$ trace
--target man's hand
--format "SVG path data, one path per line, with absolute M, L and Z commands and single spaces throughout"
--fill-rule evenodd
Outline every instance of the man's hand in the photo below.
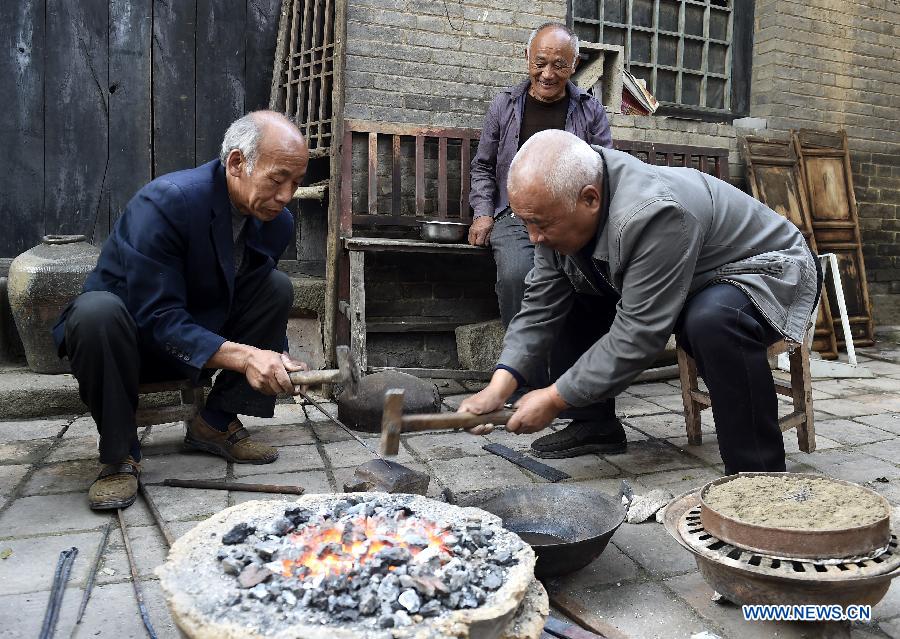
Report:
M 514 377 L 507 370 L 497 369 L 494 373 L 488 386 L 481 391 L 465 399 L 460 405 L 456 412 L 467 412 L 475 414 L 485 414 L 502 408 L 506 400 L 518 386 Z M 472 435 L 483 435 L 493 431 L 493 425 L 485 424 L 468 430 Z
M 285 370 L 289 373 L 297 371 L 308 371 L 309 369 L 308 365 L 304 362 L 292 358 L 289 353 L 283 352 L 281 356 Z M 292 395 L 296 395 L 302 392 L 306 392 L 308 387 L 298 385 L 293 387 Z
M 525 395 L 515 404 L 516 411 L 506 426 L 507 431 L 519 434 L 525 434 L 537 432 L 547 427 L 560 412 L 569 406 L 558 393 L 554 384 L 548 387 L 530 392 Z
M 252 348 L 247 355 L 243 372 L 252 388 L 267 395 L 275 395 L 279 393 L 293 394 L 294 388 L 289 378 L 284 357 L 281 353 L 262 349 Z
M 469 229 L 468 240 L 469 244 L 475 246 L 490 246 L 490 237 L 494 222 L 493 218 L 489 214 L 475 218 Z

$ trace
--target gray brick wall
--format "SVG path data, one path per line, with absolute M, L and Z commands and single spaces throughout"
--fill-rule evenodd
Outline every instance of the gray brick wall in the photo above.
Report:
M 900 318 L 900 156 L 900 55 L 896 44 L 900 38 L 900 3 L 895 0 L 809 0 L 805 1 L 756 0 L 757 29 L 755 36 L 751 98 L 751 115 L 768 119 L 769 128 L 777 131 L 804 128 L 847 130 L 867 274 L 876 321 L 895 324 Z
M 516 2 L 509 0 L 349 0 L 347 19 L 346 92 L 345 114 L 347 118 L 440 126 L 480 128 L 488 104 L 497 91 L 522 79 L 525 73 L 524 48 L 531 30 L 543 22 L 565 19 L 566 2 Z

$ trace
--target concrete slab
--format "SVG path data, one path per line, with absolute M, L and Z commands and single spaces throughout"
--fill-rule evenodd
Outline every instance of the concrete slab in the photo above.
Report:
M 273 418 L 262 418 L 250 416 L 240 415 L 239 418 L 246 428 L 253 429 L 259 428 L 265 429 L 277 426 L 299 425 L 307 421 L 306 414 L 302 405 L 297 403 L 287 403 L 283 404 L 276 404 Z
M 900 479 L 900 468 L 891 463 L 854 450 L 832 450 L 807 454 L 799 453 L 790 457 L 794 460 L 815 468 L 819 471 L 834 477 L 859 483 L 863 483 L 878 477 L 885 477 L 891 480 Z
M 843 444 L 820 433 L 818 429 L 818 424 L 823 422 L 819 422 L 815 424 L 816 426 L 816 450 L 821 451 L 833 449 L 843 446 Z M 784 443 L 785 453 L 790 454 L 800 452 L 796 429 L 791 429 L 782 433 Z
M 649 397 L 674 396 L 680 397 L 680 393 L 678 389 L 669 384 L 661 382 L 647 382 L 643 383 L 634 384 L 628 387 L 627 392 L 631 395 L 644 398 Z
M 329 421 L 313 421 L 312 426 L 313 431 L 317 440 L 325 444 L 333 442 L 345 441 L 353 439 L 350 435 L 338 426 Z M 357 435 L 363 436 L 365 434 L 357 432 Z
M 690 572 L 697 570 L 696 563 L 692 555 L 678 544 L 666 531 L 662 525 L 652 522 L 637 524 L 623 524 L 615 534 L 611 542 L 653 576 L 666 576 Z
M 900 393 L 900 380 L 887 377 L 873 377 L 875 378 L 857 379 L 850 379 L 846 380 L 849 386 L 860 389 L 864 394 L 873 392 L 896 393 Z
M 28 535 L 47 534 L 96 529 L 105 524 L 109 516 L 92 511 L 88 508 L 86 495 L 63 494 L 22 497 L 14 500 L 0 516 L 0 537 L 16 537 Z
M 86 493 L 91 484 L 95 480 L 100 469 L 99 461 L 92 459 L 81 459 L 50 464 L 39 467 L 32 475 L 21 491 L 23 495 L 29 495 L 76 492 Z
M 856 402 L 863 404 L 869 407 L 869 412 L 866 414 L 875 414 L 871 411 L 876 408 L 878 413 L 889 412 L 896 412 L 900 411 L 900 398 L 897 397 L 900 392 L 895 391 L 891 393 L 873 393 L 853 396 L 851 399 Z
M 312 444 L 316 443 L 315 431 L 307 421 L 288 424 L 261 424 L 248 429 L 256 442 L 277 447 L 289 445 L 301 445 Z
M 480 489 L 509 487 L 529 484 L 533 481 L 521 470 L 509 462 L 492 455 L 482 457 L 432 461 L 427 464 L 431 471 L 432 481 L 436 480 L 448 488 L 455 501 L 456 495 Z
M 6 444 L 0 444 L 0 465 L 13 464 L 31 464 L 42 460 L 46 455 L 51 446 L 56 443 L 56 439 L 40 439 L 42 440 L 19 441 Z
M 53 438 L 57 437 L 69 423 L 70 419 L 35 419 L 31 420 L 0 421 L 0 443 L 28 440 Z
M 900 435 L 900 412 L 891 412 L 887 413 L 860 417 L 855 418 L 853 421 L 859 422 L 868 425 L 887 431 L 896 435 Z
M 894 434 L 856 421 L 845 419 L 823 420 L 815 424 L 817 443 L 821 435 L 844 445 L 855 445 L 887 440 L 893 438 Z
M 885 441 L 856 446 L 856 450 L 886 461 L 896 465 L 900 459 L 900 439 L 896 438 L 892 438 Z
M 851 398 L 831 399 L 814 402 L 815 410 L 839 417 L 853 417 L 857 416 L 877 414 L 889 409 L 880 407 L 863 401 L 858 401 L 858 397 L 854 396 Z
M 689 574 L 666 579 L 663 583 L 674 592 L 711 626 L 710 632 L 717 632 L 711 628 L 719 627 L 721 636 L 739 639 L 770 639 L 774 637 L 781 639 L 819 639 L 823 637 L 837 638 L 850 635 L 845 627 L 807 622 L 802 623 L 772 622 L 745 622 L 740 607 L 729 603 L 717 603 L 712 601 L 713 592 L 705 582 L 698 571 Z
M 675 394 L 668 396 L 653 397 L 648 400 L 662 407 L 665 411 L 669 411 L 683 414 L 684 406 L 680 391 L 677 395 Z
M 671 396 L 655 396 L 651 398 L 653 401 L 627 394 L 616 397 L 615 406 L 616 414 L 623 418 L 629 418 L 640 415 L 644 415 L 663 412 L 663 409 L 658 405 L 657 400 L 662 400 L 668 402 Z M 680 402 L 680 395 L 678 399 Z
M 59 375 L 36 374 L 25 368 L 13 368 L 5 367 L 0 370 L 0 420 L 8 420 L 82 413 L 87 409 L 79 399 L 76 379 L 69 374 Z
M 164 562 L 168 552 L 168 548 L 162 535 L 157 526 L 135 526 L 128 520 L 127 529 L 133 552 L 136 566 L 141 579 L 155 579 L 153 569 Z M 97 583 L 102 584 L 115 583 L 130 579 L 131 575 L 123 538 L 120 529 L 112 530 L 97 575 Z M 87 555 L 92 559 L 93 555 Z
M 589 480 L 607 477 L 614 477 L 620 474 L 620 470 L 602 457 L 595 455 L 582 455 L 577 457 L 560 459 L 548 459 L 534 458 L 539 462 L 568 474 L 575 480 Z M 546 481 L 537 475 L 531 474 L 535 481 Z
M 634 480 L 635 491 L 641 492 L 638 487 L 642 487 L 647 491 L 659 488 L 667 490 L 677 496 L 691 490 L 701 487 L 710 481 L 717 479 L 723 475 L 720 471 L 712 467 L 699 467 L 695 468 L 669 471 L 641 475 Z
M 322 411 L 321 409 L 314 405 L 309 404 L 304 406 L 304 410 L 307 420 L 313 422 L 326 422 L 337 428 Z M 333 417 L 338 418 L 338 413 L 337 404 L 333 402 L 319 402 L 319 404 L 327 413 Z
M 306 490 L 305 494 L 328 493 L 333 492 L 326 473 L 323 469 L 301 472 L 277 473 L 268 473 L 244 476 L 234 481 L 238 482 L 302 486 Z M 232 491 L 229 494 L 229 505 L 235 505 L 247 501 L 263 499 L 272 500 L 293 501 L 297 499 L 297 495 L 268 494 L 254 492 Z
M 269 474 L 301 471 L 325 468 L 325 463 L 320 454 L 316 445 L 302 445 L 298 446 L 284 446 L 278 447 L 279 457 L 273 462 L 269 464 L 232 464 L 233 475 L 238 478 L 263 472 Z
M 619 455 L 608 456 L 605 458 L 619 468 L 636 475 L 646 473 L 683 468 L 690 468 L 702 465 L 697 459 L 660 440 L 648 440 L 639 442 L 629 443 L 627 452 Z
M 873 608 L 872 613 L 874 621 L 880 621 L 900 617 L 900 582 L 894 580 L 884 598 L 877 604 Z
M 631 417 L 625 420 L 627 425 L 654 438 L 672 438 L 686 436 L 686 425 L 683 413 L 666 412 L 655 414 Z M 713 416 L 709 410 L 703 413 L 703 423 L 704 429 L 714 433 L 713 421 L 705 419 Z
M 79 550 L 70 578 L 70 584 L 75 585 L 82 583 L 88 574 L 90 561 L 102 535 L 99 531 L 81 533 L 34 537 L 19 539 L 10 539 L 0 542 L 0 548 L 12 551 L 6 559 L 0 561 L 0 595 L 31 592 L 50 589 L 52 583 L 59 553 L 74 546 Z M 0 630 L 4 627 L 0 621 Z
M 227 491 L 176 488 L 157 486 L 148 486 L 148 491 L 156 504 L 165 521 L 180 520 L 196 520 L 205 518 L 227 507 Z
M 604 585 L 610 586 L 614 584 L 635 580 L 641 576 L 639 566 L 613 544 L 609 544 L 599 557 L 582 569 L 571 574 L 553 579 L 547 584 L 548 588 L 556 591 L 575 592 Z
M 31 468 L 31 465 L 19 464 L 8 465 L 0 466 L 0 495 L 8 496 L 12 494 L 20 482 Z
M 403 440 L 406 446 L 415 454 L 425 460 L 446 459 L 469 456 L 477 456 L 490 454 L 482 448 L 488 441 L 485 437 L 475 436 L 464 431 L 455 432 L 426 433 L 413 436 L 404 436 Z
M 627 637 L 646 639 L 689 639 L 693 634 L 710 629 L 710 624 L 699 617 L 690 607 L 661 585 L 652 581 L 586 588 L 569 594 L 586 608 L 601 616 L 603 621 L 613 626 Z
M 353 439 L 344 441 L 327 443 L 323 447 L 324 451 L 329 463 L 335 468 L 350 467 L 354 468 L 373 459 L 375 455 Z M 408 465 L 417 461 L 402 444 L 403 440 L 401 437 L 401 444 L 398 455 L 390 459 L 401 464 Z M 370 444 L 373 449 L 378 450 L 377 440 L 372 439 Z
M 227 463 L 225 459 L 201 452 L 194 453 L 182 453 L 150 456 L 149 454 L 144 456 L 141 462 L 143 479 L 147 483 L 160 483 L 167 478 L 196 479 L 224 479 L 226 475 L 226 469 Z
M 77 460 L 90 459 L 98 460 L 99 456 L 97 437 L 85 437 L 63 438 L 53 449 L 44 461 L 48 463 Z
M 73 421 L 65 432 L 64 437 L 81 437 L 92 436 L 96 437 L 98 433 L 96 424 L 90 415 L 81 415 Z
M 716 465 L 722 463 L 721 457 L 717 440 L 717 436 L 715 432 L 705 433 L 702 434 L 702 441 L 700 445 L 692 445 L 688 443 L 688 439 L 686 435 L 668 440 L 674 445 L 680 450 L 697 458 L 709 464 Z

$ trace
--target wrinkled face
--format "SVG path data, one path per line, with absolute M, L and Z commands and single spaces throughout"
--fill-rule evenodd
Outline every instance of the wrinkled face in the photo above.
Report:
M 575 59 L 575 52 L 568 34 L 557 28 L 548 27 L 537 34 L 533 40 L 527 54 L 528 72 L 531 80 L 530 93 L 535 99 L 545 102 L 553 102 L 562 98 L 566 92 L 566 83 L 574 71 Z
M 252 170 L 248 173 L 246 160 L 238 149 L 232 150 L 227 159 L 228 186 L 229 196 L 237 209 L 264 222 L 274 220 L 290 201 L 305 175 L 308 163 L 308 152 L 305 143 L 299 135 L 284 134 L 284 130 L 277 127 L 264 130 L 259 146 L 258 156 Z
M 596 185 L 588 185 L 583 188 L 574 204 L 570 201 L 551 200 L 543 184 L 536 181 L 509 191 L 510 207 L 524 222 L 532 243 L 546 246 L 564 255 L 571 255 L 576 253 L 586 245 L 595 236 L 599 224 L 600 210 L 600 194 Z

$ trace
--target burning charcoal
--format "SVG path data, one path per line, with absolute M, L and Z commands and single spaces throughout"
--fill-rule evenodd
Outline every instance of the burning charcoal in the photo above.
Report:
M 454 591 L 449 594 L 447 601 L 447 605 L 452 609 L 457 609 L 460 607 L 460 603 L 462 595 L 460 591 Z
M 478 599 L 470 588 L 467 588 L 462 591 L 462 596 L 460 602 L 461 607 L 466 608 L 474 608 L 478 607 L 479 603 Z
M 358 608 L 358 603 L 355 598 L 348 594 L 344 594 L 337 597 L 335 604 L 337 608 L 354 609 Z
M 397 610 L 394 614 L 395 627 L 401 627 L 411 625 L 412 621 L 406 611 L 402 610 Z
M 230 557 L 223 560 L 221 564 L 224 572 L 227 574 L 234 576 L 238 576 L 242 572 L 244 565 L 242 561 Z
M 338 542 L 330 542 L 321 545 L 317 553 L 317 557 L 321 559 L 322 558 L 329 555 L 339 555 L 343 553 L 343 549 L 342 545 Z
M 401 547 L 391 547 L 389 548 L 384 548 L 376 553 L 376 557 L 388 565 L 397 566 L 403 565 L 411 559 L 411 553 L 407 548 Z
M 297 597 L 289 590 L 285 590 L 281 592 L 281 597 L 285 604 L 291 607 L 296 606 L 297 602 Z
M 435 599 L 432 599 L 420 607 L 418 613 L 423 617 L 432 617 L 440 614 L 442 607 L 440 601 Z
M 378 590 L 378 596 L 381 601 L 392 603 L 396 601 L 400 593 L 399 580 L 394 574 L 388 574 L 379 585 Z
M 495 571 L 489 571 L 484 577 L 481 581 L 481 585 L 488 590 L 495 590 L 499 588 L 502 584 L 502 580 L 499 574 Z
M 312 515 L 313 513 L 306 509 L 298 507 L 291 508 L 284 511 L 284 517 L 289 518 L 295 527 L 296 527 L 306 523 Z
M 401 593 L 398 598 L 398 602 L 411 613 L 417 613 L 421 605 L 421 601 L 416 591 L 412 589 L 408 589 Z
M 511 551 L 505 549 L 496 551 L 492 556 L 492 560 L 499 565 L 506 566 L 515 563 L 515 560 L 512 555 Z
M 280 547 L 279 543 L 272 541 L 266 541 L 258 543 L 253 547 L 258 556 L 265 561 L 270 561 L 275 555 Z
M 359 611 L 353 608 L 348 608 L 340 611 L 336 614 L 336 618 L 340 620 L 347 621 L 356 621 L 360 615 Z
M 378 618 L 378 627 L 383 629 L 394 628 L 395 622 L 393 615 L 384 615 Z
M 366 591 L 361 595 L 358 608 L 361 614 L 366 615 L 372 615 L 378 608 L 378 598 L 372 591 Z
M 456 570 L 449 574 L 449 586 L 452 592 L 453 591 L 461 589 L 469 580 L 468 574 L 464 571 L 460 570 Z
M 347 500 L 343 499 L 336 502 L 332 507 L 332 513 L 335 518 L 339 518 L 354 504 L 350 504 Z
M 256 530 L 256 528 L 245 523 L 240 523 L 235 526 L 223 536 L 222 543 L 226 545 L 231 545 L 243 543 L 249 535 L 253 534 Z
M 288 517 L 279 517 L 270 523 L 267 529 L 267 533 L 281 537 L 292 531 L 296 527 Z
M 249 590 L 248 594 L 250 597 L 258 599 L 260 601 L 265 601 L 269 598 L 270 594 L 268 590 L 265 585 L 260 583 L 255 586 Z
M 266 568 L 257 564 L 249 564 L 243 569 L 238 578 L 238 582 L 242 588 L 252 588 L 266 581 L 273 573 Z
M 407 545 L 412 547 L 419 548 L 423 549 L 429 547 L 429 541 L 424 537 L 420 535 L 411 534 L 406 536 L 404 540 Z

